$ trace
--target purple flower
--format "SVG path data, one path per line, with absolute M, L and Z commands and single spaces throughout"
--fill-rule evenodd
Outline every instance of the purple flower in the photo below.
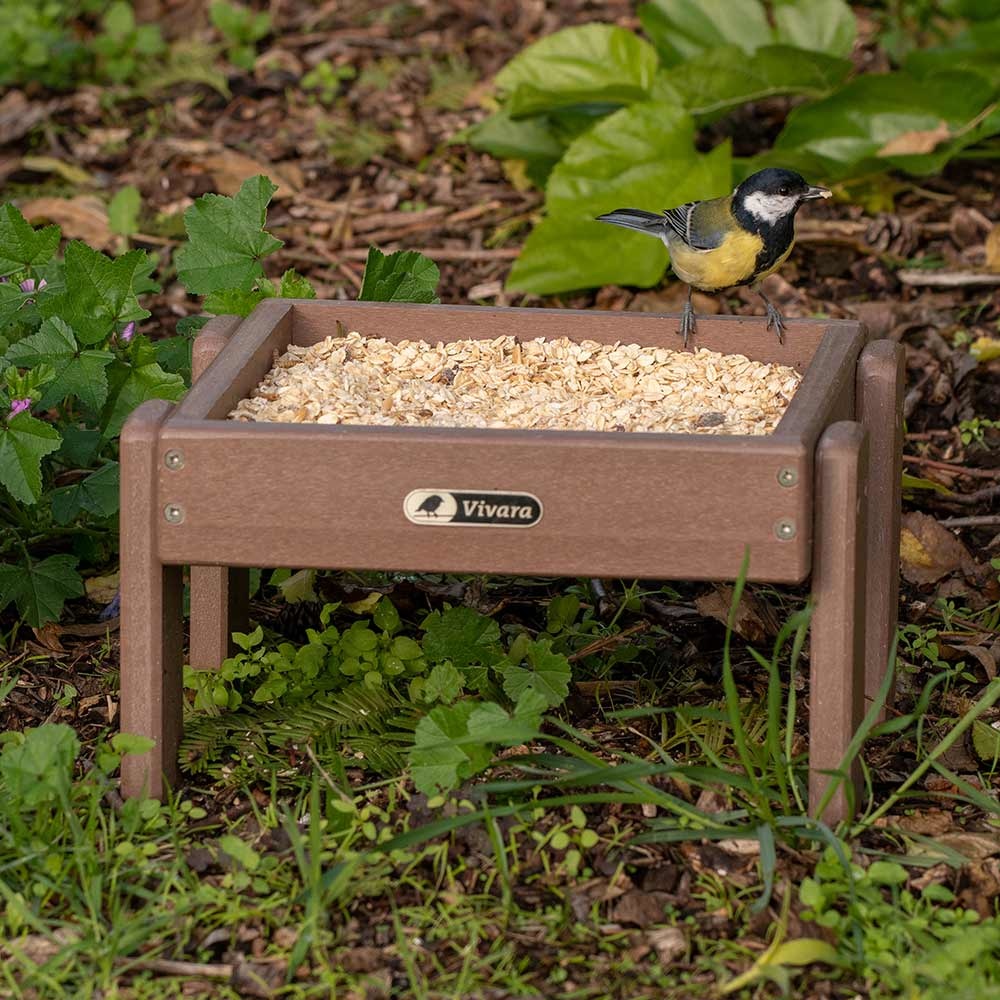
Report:
M 36 283 L 34 279 L 28 278 L 21 281 L 19 286 L 21 291 L 27 293 L 32 292 L 36 290 Z M 37 290 L 40 290 L 47 286 L 47 281 L 43 278 L 37 284 Z
M 5 284 L 9 283 L 9 277 L 7 276 L 0 276 L 0 283 Z
M 120 332 L 118 336 L 120 342 L 126 344 L 130 342 L 134 335 L 136 330 L 136 325 L 135 321 L 129 321 Z
M 11 407 L 8 416 L 8 420 L 22 412 L 29 410 L 31 406 L 31 402 L 30 398 L 22 398 L 20 399 L 13 399 L 11 402 Z

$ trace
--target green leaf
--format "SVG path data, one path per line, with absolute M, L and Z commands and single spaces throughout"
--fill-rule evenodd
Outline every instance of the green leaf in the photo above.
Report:
M 251 290 L 255 281 L 263 275 L 260 260 L 284 244 L 264 230 L 267 206 L 277 187 L 264 176 L 256 176 L 245 181 L 235 196 L 229 197 L 209 193 L 198 199 L 185 213 L 184 220 L 190 242 L 179 251 L 176 260 L 179 278 L 190 293 L 203 295 L 227 289 Z
M 1000 731 L 988 723 L 982 720 L 977 720 L 972 723 L 971 740 L 973 749 L 977 757 L 991 768 L 995 768 L 1000 758 Z
M 59 723 L 48 723 L 42 726 L 26 730 L 21 740 L 6 744 L 0 754 L 0 775 L 7 793 L 18 806 L 29 808 L 51 801 L 66 804 L 72 780 L 73 765 L 80 748 L 77 736 L 70 726 Z
M 786 46 L 762 46 L 750 58 L 738 46 L 724 46 L 709 50 L 664 73 L 667 82 L 675 88 L 685 108 L 695 115 L 716 114 L 744 103 L 779 94 L 797 94 L 815 97 L 827 94 L 846 78 L 852 68 L 849 61 Z
M 450 705 L 462 692 L 463 684 L 462 676 L 453 664 L 449 661 L 445 661 L 434 666 L 427 677 L 423 691 L 424 700 L 429 702 L 440 701 Z
M 36 230 L 25 220 L 17 208 L 10 204 L 0 205 L 0 276 L 6 276 L 29 267 L 37 267 L 51 260 L 59 246 L 60 230 L 58 226 L 52 225 Z
M 439 269 L 433 261 L 416 251 L 398 251 L 387 256 L 372 245 L 368 253 L 361 292 L 357 298 L 362 301 L 437 303 L 436 289 L 440 275 Z
M 771 154 L 775 162 L 784 162 L 785 153 L 811 156 L 829 179 L 840 179 L 895 167 L 916 174 L 935 172 L 961 149 L 1000 129 L 1000 111 L 995 109 L 984 118 L 981 114 L 994 98 L 994 89 L 988 81 L 974 73 L 953 72 L 936 75 L 934 86 L 929 88 L 905 72 L 871 74 L 856 78 L 828 97 L 792 110 Z M 945 125 L 952 137 L 941 142 L 931 153 L 901 153 L 899 141 L 939 131 Z
M 108 205 L 108 213 L 109 227 L 113 233 L 125 236 L 138 232 L 138 221 L 141 198 L 139 190 L 131 185 L 125 185 L 113 196 Z
M 309 280 L 293 269 L 285 270 L 281 278 L 278 294 L 280 298 L 316 299 L 316 290 Z
M 40 364 L 50 364 L 55 374 L 53 381 L 48 384 L 39 404 L 45 410 L 60 403 L 67 397 L 74 396 L 93 412 L 99 411 L 107 399 L 108 385 L 105 369 L 115 358 L 109 351 L 80 348 L 73 330 L 61 318 L 53 317 L 43 322 L 38 332 L 15 343 L 6 353 L 5 360 L 19 367 L 33 367 Z
M 442 612 L 431 612 L 425 619 L 422 626 L 426 633 L 422 644 L 424 653 L 429 662 L 436 663 L 449 660 L 460 670 L 473 664 L 492 665 L 503 657 L 499 646 L 500 630 L 496 621 L 464 606 L 450 608 Z
M 487 152 L 499 158 L 508 158 L 555 163 L 563 154 L 567 144 L 558 138 L 547 115 L 541 115 L 514 119 L 506 108 L 502 109 L 466 130 L 464 137 L 474 149 Z
M 0 485 L 4 486 L 14 499 L 26 504 L 35 504 L 41 495 L 41 461 L 44 456 L 58 450 L 62 438 L 54 427 L 32 416 L 27 412 L 23 412 L 4 422 L 0 422 Z
M 81 468 L 88 467 L 93 462 L 101 443 L 99 429 L 68 425 L 61 429 L 63 440 L 59 450 L 59 457 L 65 464 Z
M 61 293 L 39 297 L 39 310 L 46 318 L 59 317 L 74 329 L 78 341 L 85 345 L 101 343 L 128 321 L 144 319 L 151 314 L 139 305 L 134 288 L 137 275 L 143 274 L 147 264 L 147 254 L 139 250 L 129 252 L 113 260 L 79 241 L 74 241 L 67 246 L 64 258 L 64 289 Z
M 83 582 L 76 570 L 77 557 L 66 554 L 57 554 L 38 562 L 30 561 L 25 564 L 0 564 L 0 610 L 14 600 L 22 618 L 32 627 L 39 627 L 47 622 L 59 620 L 65 599 L 84 595 Z
M 662 242 L 595 221 L 597 215 L 621 207 L 636 207 L 656 211 L 695 199 L 719 196 L 731 189 L 731 155 L 727 144 L 703 155 L 694 150 L 694 123 L 690 115 L 679 108 L 657 102 L 635 104 L 604 119 L 573 142 L 549 178 L 546 203 L 548 216 L 532 231 L 508 278 L 508 288 L 545 294 L 616 283 L 649 287 L 661 281 L 669 257 Z
M 642 26 L 653 42 L 666 65 L 672 65 L 719 46 L 736 45 L 748 54 L 773 41 L 773 33 L 760 0 L 653 0 L 639 6 L 638 12 Z
M 774 6 L 774 18 L 777 41 L 815 52 L 838 56 L 849 56 L 852 51 L 857 31 L 856 18 L 845 0 L 777 0 Z
M 241 838 L 233 834 L 225 834 L 219 838 L 218 844 L 221 850 L 248 871 L 254 871 L 259 865 L 261 855 Z
M 262 282 L 263 287 L 251 290 L 227 289 L 207 295 L 204 300 L 203 307 L 206 311 L 215 315 L 235 315 L 245 317 L 249 315 L 258 304 L 266 298 L 272 297 L 269 283 Z
M 85 511 L 99 518 L 109 517 L 119 510 L 119 491 L 120 485 L 119 466 L 117 462 L 110 462 L 75 484 L 52 491 L 52 515 L 58 524 L 69 524 L 78 514 Z
M 31 296 L 21 291 L 17 284 L 11 283 L 1 283 L 0 288 L 0 332 L 6 329 Z
M 452 707 L 439 706 L 427 714 L 417 725 L 410 757 L 414 784 L 421 791 L 428 795 L 435 795 L 457 786 L 460 780 L 471 776 L 488 765 L 490 758 L 489 750 L 482 746 L 461 747 L 457 743 L 468 734 L 468 721 L 476 705 L 472 702 L 460 702 Z
M 102 442 L 117 437 L 125 420 L 132 411 L 143 402 L 152 399 L 179 400 L 184 394 L 186 387 L 180 375 L 167 373 L 154 360 L 143 363 L 116 366 L 109 379 L 109 397 L 102 414 Z
M 496 85 L 505 95 L 504 109 L 515 118 L 570 106 L 595 103 L 616 105 L 627 104 L 648 98 L 659 61 L 653 47 L 632 32 L 617 26 L 595 23 L 567 28 L 544 37 L 527 47 L 503 67 L 496 77 Z
M 532 641 L 528 646 L 526 656 L 529 666 L 512 665 L 502 668 L 504 693 L 517 702 L 526 691 L 533 691 L 544 700 L 546 707 L 554 707 L 562 703 L 568 694 L 571 669 L 568 659 L 562 654 L 553 652 L 551 639 Z

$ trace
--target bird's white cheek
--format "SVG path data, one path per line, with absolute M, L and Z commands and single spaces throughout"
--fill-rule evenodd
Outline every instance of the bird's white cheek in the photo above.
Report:
M 760 192 L 754 192 L 746 197 L 744 201 L 744 207 L 751 215 L 765 222 L 772 224 L 794 211 L 797 201 L 794 196 L 771 195 Z

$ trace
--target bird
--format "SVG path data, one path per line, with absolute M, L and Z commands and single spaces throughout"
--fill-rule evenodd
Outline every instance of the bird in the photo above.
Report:
M 706 201 L 694 201 L 657 213 L 631 208 L 618 209 L 598 216 L 596 220 L 627 228 L 658 238 L 669 248 L 672 271 L 689 286 L 679 329 L 685 348 L 695 331 L 695 315 L 691 301 L 692 288 L 714 293 L 733 286 L 750 285 L 764 300 L 767 319 L 766 329 L 774 328 L 781 344 L 786 325 L 784 318 L 759 287 L 762 280 L 785 263 L 794 243 L 794 217 L 804 202 L 832 196 L 830 189 L 809 185 L 798 172 L 770 166 L 749 176 L 727 196 Z
M 417 509 L 417 513 L 423 513 L 427 516 L 431 516 L 438 517 L 437 511 L 444 501 L 444 498 L 433 493 L 424 499 Z

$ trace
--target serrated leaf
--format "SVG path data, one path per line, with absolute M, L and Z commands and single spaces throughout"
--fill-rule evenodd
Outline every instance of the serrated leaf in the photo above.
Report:
M 453 706 L 438 706 L 417 723 L 410 757 L 414 783 L 418 789 L 428 795 L 435 795 L 455 787 L 461 779 L 470 776 L 489 764 L 490 754 L 484 747 L 462 748 L 457 742 L 468 733 L 468 720 L 475 706 L 473 702 L 460 702 Z
M 114 355 L 108 351 L 81 348 L 71 327 L 58 317 L 52 317 L 44 321 L 36 333 L 15 343 L 6 353 L 5 359 L 18 367 L 33 367 L 40 364 L 50 364 L 55 374 L 53 381 L 48 384 L 39 405 L 43 410 L 56 405 L 69 396 L 75 396 L 92 411 L 98 412 L 107 400 L 108 386 L 105 369 L 114 359 Z
M 202 304 L 206 312 L 216 315 L 233 315 L 245 317 L 249 315 L 258 304 L 266 298 L 272 297 L 270 289 L 265 287 L 250 290 L 228 289 L 207 295 Z
M 434 303 L 439 301 L 435 291 L 441 274 L 433 261 L 416 251 L 398 251 L 387 256 L 373 246 L 369 249 L 359 301 Z
M 446 609 L 443 613 L 435 611 L 428 615 L 422 624 L 426 634 L 422 644 L 425 657 L 432 663 L 450 661 L 460 670 L 473 664 L 489 665 L 498 662 L 503 657 L 499 646 L 500 630 L 496 621 L 464 606 Z
M 0 610 L 13 601 L 23 619 L 33 627 L 39 627 L 47 622 L 59 620 L 64 603 L 67 598 L 83 596 L 84 592 L 83 582 L 76 570 L 77 557 L 66 554 L 57 554 L 38 562 L 31 561 L 26 564 L 0 564 Z
M 22 292 L 16 283 L 0 283 L 0 332 L 6 329 L 29 300 L 30 296 Z
M 182 376 L 165 372 L 158 363 L 152 361 L 144 364 L 128 364 L 116 367 L 109 377 L 109 395 L 102 417 L 102 442 L 118 436 L 124 422 L 130 413 L 143 402 L 152 399 L 179 400 L 184 394 L 186 388 Z
M 44 457 L 59 448 L 62 439 L 57 430 L 48 424 L 24 412 L 5 421 L 0 421 L 0 483 L 16 500 L 26 504 L 35 504 L 41 495 L 41 462 Z
M 991 768 L 995 768 L 1000 760 L 1000 731 L 988 722 L 978 719 L 973 722 L 971 730 L 971 740 L 973 749 L 978 759 Z
M 59 450 L 59 457 L 65 464 L 81 468 L 88 467 L 94 459 L 101 444 L 100 433 L 99 429 L 68 425 L 61 429 L 63 440 Z
M 73 765 L 80 748 L 79 741 L 72 727 L 61 723 L 49 723 L 43 726 L 26 730 L 21 740 L 7 744 L 0 755 L 0 777 L 8 794 L 16 805 L 22 808 L 32 808 L 47 801 L 65 802 L 72 780 Z
M 59 245 L 60 231 L 58 226 L 52 225 L 36 230 L 24 218 L 18 209 L 10 204 L 4 204 L 0 209 L 0 276 L 6 276 L 29 267 L 35 267 L 47 263 L 54 255 Z
M 139 250 L 131 251 L 113 260 L 79 241 L 74 241 L 67 246 L 64 258 L 64 290 L 57 294 L 39 297 L 39 310 L 45 318 L 59 317 L 72 327 L 79 342 L 85 345 L 99 344 L 128 322 L 148 317 L 150 313 L 139 305 L 134 286 L 138 275 L 143 274 L 148 263 L 146 254 Z
M 750 57 L 737 46 L 722 46 L 708 50 L 664 73 L 665 80 L 674 88 L 685 108 L 699 116 L 717 114 L 747 102 L 781 94 L 794 94 L 818 97 L 828 93 L 845 79 L 851 70 L 850 61 L 783 45 L 761 47 Z
M 458 697 L 462 690 L 463 682 L 462 676 L 451 662 L 446 661 L 435 665 L 427 677 L 423 691 L 424 701 L 440 701 L 446 704 L 450 704 Z
M 263 275 L 260 260 L 284 244 L 265 231 L 267 205 L 278 187 L 264 176 L 258 175 L 245 181 L 233 198 L 210 193 L 202 196 L 185 212 L 184 220 L 189 242 L 177 255 L 178 276 L 189 292 L 203 295 L 228 289 L 251 290 L 255 281 Z
M 116 513 L 119 508 L 119 491 L 120 485 L 119 466 L 117 462 L 110 462 L 75 484 L 52 491 L 51 495 L 53 516 L 57 523 L 65 525 L 69 523 L 79 514 L 84 511 L 101 518 L 106 518 Z
M 562 654 L 553 652 L 551 639 L 532 641 L 527 647 L 526 656 L 529 666 L 511 665 L 502 668 L 504 692 L 516 702 L 529 690 L 533 691 L 544 700 L 546 707 L 554 707 L 562 703 L 568 694 L 571 669 L 568 659 Z
M 292 268 L 284 272 L 281 278 L 278 293 L 279 297 L 285 298 L 312 299 L 316 298 L 316 291 L 310 281 Z
M 504 66 L 495 79 L 497 88 L 506 95 L 503 107 L 515 118 L 570 106 L 596 103 L 615 105 L 627 104 L 648 98 L 658 66 L 657 55 L 652 46 L 632 32 L 618 26 L 595 23 L 566 28 L 544 37 L 527 47 Z
M 552 172 L 547 186 L 546 217 L 530 234 L 508 277 L 508 288 L 546 294 L 615 283 L 648 287 L 660 282 L 669 259 L 662 242 L 596 221 L 596 216 L 616 208 L 633 207 L 656 211 L 694 199 L 716 197 L 731 189 L 731 154 L 726 144 L 703 156 L 694 150 L 694 120 L 682 108 L 649 101 L 618 111 L 576 139 Z

